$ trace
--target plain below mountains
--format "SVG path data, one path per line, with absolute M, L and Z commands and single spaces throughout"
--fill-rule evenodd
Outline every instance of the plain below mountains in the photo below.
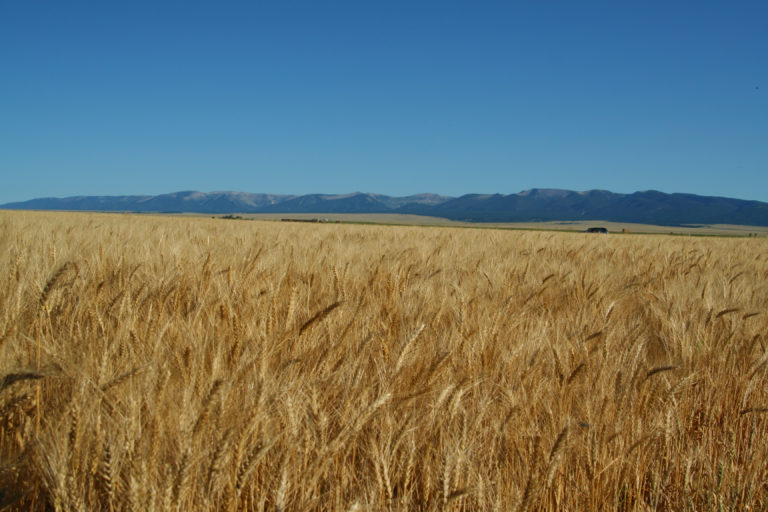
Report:
M 656 191 L 646 191 L 624 194 L 600 190 L 580 192 L 556 189 L 531 189 L 516 194 L 502 195 L 471 194 L 455 197 L 426 194 L 397 197 L 369 193 L 289 195 L 262 194 L 238 192 L 216 192 L 206 193 L 191 191 L 151 196 L 82 196 L 62 198 L 43 198 L 1 205 L 1 209 L 143 212 L 228 214 L 239 213 L 396 213 L 425 215 L 470 222 L 519 222 L 595 220 L 675 226 L 705 224 L 727 224 L 768 226 L 768 203 L 728 198 L 679 193 L 669 194 Z

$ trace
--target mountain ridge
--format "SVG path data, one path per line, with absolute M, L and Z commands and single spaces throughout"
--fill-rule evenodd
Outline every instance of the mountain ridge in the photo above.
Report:
M 640 223 L 674 226 L 702 224 L 731 224 L 768 226 L 768 203 L 758 201 L 683 193 L 666 193 L 654 190 L 640 191 L 626 194 L 594 189 L 585 191 L 544 188 L 534 188 L 511 194 L 467 194 L 457 197 L 426 193 L 398 196 L 358 192 L 343 194 L 306 194 L 302 195 L 255 193 L 232 191 L 201 192 L 197 191 L 182 191 L 159 195 L 79 196 L 60 198 L 40 198 L 0 205 L 0 209 L 178 213 L 183 212 L 217 214 L 246 213 L 395 213 L 426 215 L 471 222 L 518 222 L 595 220 Z

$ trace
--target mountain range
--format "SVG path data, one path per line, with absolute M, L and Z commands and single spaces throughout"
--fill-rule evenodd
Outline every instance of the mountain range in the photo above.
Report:
M 426 215 L 471 222 L 517 222 L 595 220 L 676 226 L 702 224 L 730 224 L 768 226 L 768 203 L 729 198 L 677 193 L 669 194 L 656 191 L 644 191 L 624 194 L 595 189 L 582 192 L 558 189 L 531 189 L 515 194 L 470 194 L 454 197 L 426 193 L 400 197 L 369 193 L 286 195 L 234 192 L 209 192 L 186 191 L 152 196 L 81 196 L 62 198 L 42 198 L 0 205 L 1 209 L 137 212 L 190 212 L 214 214 L 249 213 L 396 213 Z

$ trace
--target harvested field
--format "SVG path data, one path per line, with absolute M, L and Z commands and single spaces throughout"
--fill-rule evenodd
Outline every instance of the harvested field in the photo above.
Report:
M 279 221 L 284 218 L 308 220 L 317 219 L 327 219 L 332 222 L 365 223 L 392 225 L 434 226 L 471 228 L 480 229 L 505 229 L 522 230 L 582 232 L 590 227 L 599 226 L 605 227 L 612 233 L 654 234 L 736 236 L 755 236 L 764 237 L 768 236 L 768 226 L 727 225 L 723 224 L 679 226 L 666 226 L 598 220 L 586 221 L 508 222 L 506 223 L 464 222 L 428 216 L 401 214 L 346 214 L 316 213 L 270 214 L 242 214 L 237 217 L 244 219 Z M 183 214 L 198 216 L 203 214 Z
M 572 233 L 233 221 L 206 218 L 54 213 L 0 212 L 0 506 L 13 510 L 681 510 L 765 510 L 768 503 L 768 242 L 766 238 L 612 237 Z

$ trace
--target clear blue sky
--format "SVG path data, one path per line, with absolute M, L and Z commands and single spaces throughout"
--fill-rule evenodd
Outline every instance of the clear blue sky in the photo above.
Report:
M 712 1 L 434 1 L 264 2 L 3 0 L 0 13 L 0 203 L 48 196 L 153 194 L 183 190 L 291 193 L 340 193 L 358 191 L 403 195 L 426 191 L 452 195 L 475 192 L 513 193 L 528 188 L 606 189 L 619 192 L 653 189 L 768 201 L 768 2 Z

